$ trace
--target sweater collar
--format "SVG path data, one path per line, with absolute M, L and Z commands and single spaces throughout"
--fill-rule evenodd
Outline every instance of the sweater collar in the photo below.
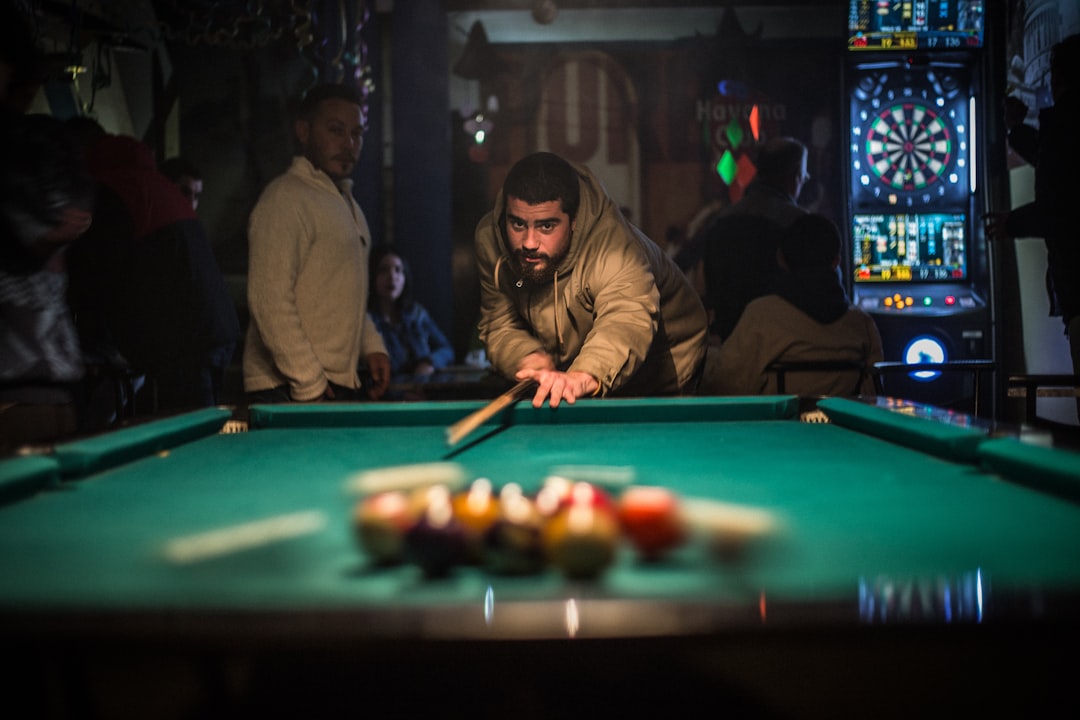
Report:
M 303 155 L 294 156 L 289 171 L 312 182 L 332 188 L 344 196 L 351 198 L 352 194 L 353 182 L 352 178 L 346 178 L 336 182 L 323 171 L 317 168 Z

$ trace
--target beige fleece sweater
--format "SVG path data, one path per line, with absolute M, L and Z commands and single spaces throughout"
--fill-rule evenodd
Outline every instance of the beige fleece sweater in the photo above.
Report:
M 367 314 L 368 264 L 372 238 L 364 215 L 351 194 L 351 180 L 338 185 L 304 158 L 295 156 L 289 170 L 267 185 L 250 217 L 248 295 L 250 319 L 243 357 L 244 387 L 250 392 L 288 384 L 293 400 L 304 401 L 321 397 L 329 381 L 350 388 L 359 388 L 358 366 L 361 356 L 386 350 L 380 335 Z

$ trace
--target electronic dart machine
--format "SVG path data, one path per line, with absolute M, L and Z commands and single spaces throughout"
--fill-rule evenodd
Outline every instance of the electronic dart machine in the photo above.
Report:
M 978 175 L 982 152 L 978 132 L 983 110 L 983 0 L 849 0 L 848 43 L 844 73 L 850 123 L 847 165 L 850 181 L 847 224 L 851 253 L 850 280 L 854 302 L 874 317 L 882 336 L 886 361 L 921 362 L 991 359 L 994 352 L 989 259 L 981 219 L 985 205 Z M 969 400 L 975 383 L 968 373 L 894 373 L 884 378 L 888 394 L 946 406 Z

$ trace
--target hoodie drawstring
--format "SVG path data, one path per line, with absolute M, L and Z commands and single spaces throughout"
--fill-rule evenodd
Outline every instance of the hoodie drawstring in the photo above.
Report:
M 558 316 L 558 301 L 559 297 L 558 278 L 558 271 L 556 268 L 554 275 L 554 296 L 553 301 L 554 323 L 559 354 L 561 354 L 563 346 L 562 330 L 559 323 Z
M 559 286 L 558 288 L 558 270 L 556 270 L 553 279 L 554 285 L 553 316 L 558 347 L 557 350 L 561 353 L 564 343 L 562 328 L 559 323 L 558 312 Z M 506 256 L 501 256 L 497 259 L 494 271 L 494 284 L 497 289 L 500 285 L 499 280 L 500 270 Z M 523 281 L 519 279 L 515 284 L 519 289 L 524 285 Z

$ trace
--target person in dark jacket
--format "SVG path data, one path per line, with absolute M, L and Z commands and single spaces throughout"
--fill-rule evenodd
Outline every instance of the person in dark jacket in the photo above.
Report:
M 158 410 L 169 411 L 211 406 L 220 403 L 224 372 L 233 355 L 240 333 L 236 310 L 203 227 L 187 197 L 157 169 L 150 147 L 134 138 L 102 132 L 88 144 L 87 160 L 100 189 L 100 224 L 73 248 L 88 265 L 73 263 L 70 268 L 85 310 L 99 313 L 117 350 L 135 369 L 146 372 L 156 385 Z M 97 268 L 88 259 L 97 257 Z M 109 258 L 102 269 L 101 258 Z
M 868 314 L 851 304 L 837 274 L 840 259 L 841 241 L 839 230 L 831 220 L 818 214 L 807 214 L 791 223 L 781 236 L 777 256 L 779 270 L 770 283 L 765 294 L 749 302 L 732 331 L 706 369 L 702 392 L 709 394 L 738 395 L 776 394 L 777 377 L 766 369 L 774 362 L 848 361 L 862 365 L 863 372 L 810 372 L 793 374 L 787 391 L 803 395 L 851 395 L 857 380 L 860 386 L 858 394 L 874 394 L 872 375 L 874 363 L 883 360 L 882 342 L 874 321 Z
M 1006 122 L 1009 127 L 1008 142 L 1023 159 L 1035 166 L 1035 201 L 1006 212 L 989 217 L 988 230 L 992 238 L 1041 237 L 1045 239 L 1048 265 L 1047 282 L 1050 298 L 1050 314 L 1061 317 L 1069 340 L 1074 373 L 1080 373 L 1080 233 L 1074 204 L 1080 192 L 1080 101 L 1080 34 L 1068 37 L 1051 48 L 1050 82 L 1053 105 L 1039 111 L 1039 129 L 1023 122 L 1029 110 L 1017 97 L 1006 100 Z
M 68 438 L 78 432 L 79 394 L 84 368 L 72 317 L 66 302 L 67 275 L 65 253 L 70 244 L 91 225 L 92 185 L 77 147 L 69 138 L 61 122 L 44 115 L 23 115 L 2 110 L 2 163 L 0 167 L 0 452 L 8 452 L 23 444 L 52 442 Z

